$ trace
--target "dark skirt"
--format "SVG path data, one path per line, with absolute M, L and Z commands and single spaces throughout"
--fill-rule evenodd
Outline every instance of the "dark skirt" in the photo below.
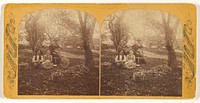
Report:
M 144 58 L 145 57 L 136 57 L 136 63 L 139 64 L 146 64 L 146 62 Z

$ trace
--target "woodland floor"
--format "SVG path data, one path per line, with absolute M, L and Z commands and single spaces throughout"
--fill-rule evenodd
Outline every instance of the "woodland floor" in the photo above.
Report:
M 31 61 L 32 53 L 31 55 L 31 50 L 27 49 L 19 49 L 19 55 L 18 84 L 18 94 L 21 95 L 98 95 L 99 91 L 99 81 L 98 76 L 99 78 L 98 59 L 98 52 L 94 51 L 93 56 L 94 54 L 95 60 L 95 68 L 93 68 L 89 69 L 84 67 L 84 55 L 83 57 L 84 52 L 81 50 L 77 50 L 67 49 L 64 51 L 62 51 L 62 55 L 67 58 L 69 59 L 69 65 L 67 68 L 55 67 L 51 69 L 38 68 L 34 68 L 30 65 Z
M 102 75 L 101 82 L 101 95 L 111 95 L 122 96 L 126 95 L 131 96 L 181 96 L 182 94 L 182 79 L 181 58 L 181 53 L 178 51 L 176 51 L 177 58 L 179 63 L 178 68 L 172 70 L 168 70 L 168 68 L 161 65 L 166 65 L 167 63 L 167 55 L 165 51 L 149 50 L 145 50 L 144 53 L 146 62 L 147 63 L 133 69 L 119 68 L 117 68 L 114 64 L 114 60 L 115 54 L 113 50 L 107 50 L 102 50 L 102 64 L 101 77 Z
M 182 80 L 181 57 L 181 53 L 178 51 L 176 52 L 178 61 L 179 63 L 178 68 L 171 70 L 165 67 L 156 67 L 162 65 L 167 65 L 167 60 L 166 51 L 148 50 L 144 51 L 146 63 L 138 67 L 133 69 L 117 68 L 114 64 L 114 59 L 115 55 L 114 50 L 102 50 L 101 83 L 101 95 L 113 95 L 146 96 L 182 96 Z M 54 67 L 53 69 L 33 68 L 30 64 L 32 55 L 31 50 L 27 49 L 19 49 L 19 53 L 18 86 L 18 94 L 21 95 L 98 95 L 99 82 L 98 56 L 98 51 L 92 51 L 95 59 L 95 68 L 88 69 L 83 66 L 84 62 L 83 50 L 75 50 L 69 49 L 62 51 L 62 55 L 70 60 L 68 68 Z M 111 63 L 108 65 L 102 65 L 105 63 Z M 134 75 L 137 75 L 134 80 Z

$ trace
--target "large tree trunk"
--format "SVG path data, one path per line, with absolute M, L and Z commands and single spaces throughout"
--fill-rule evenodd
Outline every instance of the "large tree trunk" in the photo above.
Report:
M 31 48 L 34 54 L 35 50 L 35 45 L 39 37 L 38 34 L 39 29 L 38 31 L 39 27 L 38 29 L 38 21 L 40 17 L 40 12 L 35 16 L 31 15 L 33 14 L 29 14 L 30 16 L 25 22 L 25 27 L 28 34 L 29 41 Z M 31 22 L 32 20 L 32 24 Z
M 112 35 L 112 37 L 113 41 L 112 39 L 116 52 L 118 51 L 118 46 L 115 32 L 113 29 L 113 23 L 110 21 L 109 20 L 108 26 Z
M 177 64 L 177 61 L 175 51 L 173 47 L 173 37 L 174 33 L 172 29 L 169 24 L 170 22 L 171 15 L 168 13 L 167 17 L 167 21 L 164 14 L 165 13 L 161 13 L 163 23 L 164 29 L 165 34 L 166 46 L 168 53 L 168 67 L 169 65 L 172 69 L 176 68 Z
M 85 12 L 84 21 L 82 18 L 81 12 L 79 11 L 77 11 L 81 27 L 81 31 L 83 43 L 83 48 L 85 52 L 85 66 L 90 67 L 90 68 L 94 67 L 94 61 L 92 51 L 90 45 L 90 39 L 89 41 L 90 37 L 89 37 L 91 32 L 90 32 L 86 26 L 87 20 L 87 16 L 88 16 Z
M 112 40 L 115 47 L 116 52 L 118 52 L 121 47 L 124 46 L 122 42 L 123 42 L 124 36 L 128 36 L 127 35 L 123 35 L 123 28 L 124 30 L 122 23 L 123 18 L 125 14 L 125 11 L 122 11 L 118 17 L 116 14 L 113 14 L 108 23 L 108 26 L 110 30 L 110 32 L 112 36 Z
M 85 39 L 83 41 L 83 48 L 85 52 L 85 65 L 89 67 L 94 67 L 94 62 L 93 55 L 90 45 L 89 40 Z M 87 34 L 82 34 L 85 35 L 89 35 Z
M 172 44 L 171 46 L 168 40 L 167 42 L 167 46 L 168 54 L 168 66 L 169 66 L 174 69 L 175 67 L 176 69 L 177 63 L 175 51 Z

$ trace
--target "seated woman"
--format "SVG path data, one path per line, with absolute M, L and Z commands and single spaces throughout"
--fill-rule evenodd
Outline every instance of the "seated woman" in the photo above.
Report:
M 43 61 L 43 56 L 40 50 L 39 50 L 37 51 L 36 51 L 32 59 L 33 66 L 38 68 L 39 66 L 40 68 Z
M 50 56 L 50 50 L 47 50 L 45 55 L 44 56 L 44 63 L 43 61 L 42 65 L 45 69 L 49 69 L 53 67 L 53 63 L 52 62 L 53 58 L 51 54 Z
M 54 39 L 53 43 L 49 46 L 50 54 L 51 54 L 53 58 L 52 61 L 54 65 L 54 66 L 58 66 L 60 63 L 61 62 L 60 51 L 61 48 L 58 43 L 59 39 L 57 38 L 55 39 Z
M 121 51 L 119 51 L 117 56 L 115 58 L 115 63 L 116 63 L 118 67 L 123 67 L 125 62 L 126 62 L 126 55 L 125 57 L 124 53 L 122 49 Z
M 130 69 L 131 68 L 135 68 L 137 66 L 135 62 L 136 58 L 134 54 L 133 50 L 130 50 L 128 55 L 127 56 L 127 60 L 125 64 L 125 67 Z
M 136 62 L 139 67 L 140 65 L 141 64 L 146 64 L 143 53 L 143 46 L 141 42 L 141 40 L 137 40 L 137 43 L 132 46 L 133 51 L 134 49 L 134 54 L 136 58 Z
M 138 65 L 139 67 L 140 65 L 141 64 L 146 64 L 146 62 L 144 58 L 142 49 L 140 48 L 139 48 L 135 51 L 134 55 L 135 53 L 136 58 L 136 62 Z

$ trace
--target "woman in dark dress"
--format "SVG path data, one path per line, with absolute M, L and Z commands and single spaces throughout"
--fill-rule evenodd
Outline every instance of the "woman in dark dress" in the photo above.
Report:
M 54 43 L 52 43 L 49 47 L 50 53 L 53 57 L 53 60 L 52 61 L 54 65 L 55 66 L 59 65 L 61 61 L 61 58 L 59 52 L 58 52 L 61 47 L 60 47 L 58 43 L 58 39 L 54 39 Z
M 141 43 L 141 40 L 137 40 L 137 43 L 132 46 L 133 51 L 134 49 L 134 54 L 136 58 L 136 62 L 138 65 L 141 64 L 146 64 L 145 59 L 144 61 L 143 49 L 142 51 L 143 47 Z

